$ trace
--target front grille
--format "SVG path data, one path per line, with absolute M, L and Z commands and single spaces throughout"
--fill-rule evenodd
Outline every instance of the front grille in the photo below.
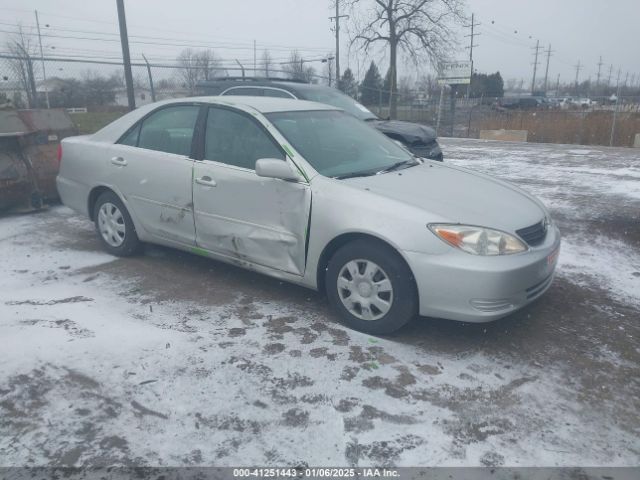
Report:
M 533 225 L 520 229 L 515 232 L 530 246 L 535 246 L 541 244 L 544 240 L 546 236 L 547 231 L 544 220 Z

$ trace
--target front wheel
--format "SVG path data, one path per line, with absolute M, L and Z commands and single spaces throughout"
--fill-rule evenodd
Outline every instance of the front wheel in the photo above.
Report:
M 382 243 L 368 240 L 359 240 L 347 244 L 340 248 L 330 260 L 326 274 L 326 289 L 330 304 L 347 326 L 360 331 L 373 334 L 387 334 L 399 329 L 416 316 L 418 308 L 418 299 L 414 279 L 408 266 L 398 254 Z

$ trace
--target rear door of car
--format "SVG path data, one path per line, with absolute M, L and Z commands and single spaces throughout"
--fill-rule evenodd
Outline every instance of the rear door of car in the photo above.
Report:
M 255 172 L 255 161 L 261 158 L 277 158 L 287 162 L 285 153 L 269 133 L 253 116 L 235 109 L 219 106 L 208 108 L 201 148 L 202 159 L 195 161 L 193 195 L 197 242 L 198 246 L 236 260 L 242 264 L 251 263 L 298 275 L 304 274 L 306 237 L 311 201 L 310 186 L 305 182 L 295 182 L 257 176 Z
M 148 233 L 161 238 L 187 245 L 195 245 L 195 230 L 193 214 L 192 189 L 193 161 L 191 154 L 194 134 L 201 105 L 193 104 L 171 104 L 159 108 L 148 115 L 127 132 L 112 148 L 110 164 L 111 181 L 124 196 L 135 217 Z

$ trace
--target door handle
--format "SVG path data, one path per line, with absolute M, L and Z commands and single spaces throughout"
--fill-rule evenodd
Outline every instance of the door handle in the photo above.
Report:
M 204 176 L 199 178 L 198 177 L 195 181 L 199 184 L 204 186 L 213 187 L 214 187 L 218 184 L 209 176 Z
M 127 161 L 121 157 L 117 156 L 112 158 L 111 159 L 111 163 L 114 165 L 121 166 L 125 166 L 127 165 Z

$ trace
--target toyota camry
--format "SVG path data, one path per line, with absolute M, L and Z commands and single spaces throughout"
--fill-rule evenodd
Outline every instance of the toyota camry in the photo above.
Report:
M 64 138 L 60 148 L 61 166 L 57 184 L 63 203 L 92 219 L 103 248 L 118 257 L 136 254 L 144 241 L 174 247 L 324 292 L 338 317 L 352 328 L 375 334 L 392 333 L 418 315 L 473 322 L 490 321 L 507 315 L 540 297 L 551 285 L 560 246 L 560 234 L 543 204 L 531 195 L 510 184 L 473 171 L 417 157 L 375 129 L 335 107 L 306 101 L 280 98 L 235 96 L 177 99 L 150 104 L 129 113 L 92 135 Z

